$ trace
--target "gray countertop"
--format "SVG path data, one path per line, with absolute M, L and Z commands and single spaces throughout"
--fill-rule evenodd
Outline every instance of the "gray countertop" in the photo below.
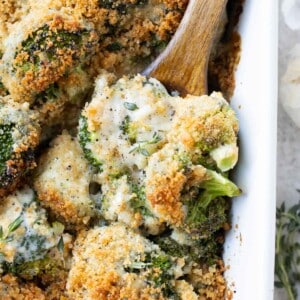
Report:
M 277 157 L 277 205 L 280 205 L 284 200 L 288 207 L 300 201 L 300 193 L 296 191 L 300 189 L 300 130 L 291 120 L 283 109 L 280 103 L 278 105 L 278 134 Z M 274 299 L 279 300 L 286 300 L 287 298 L 283 290 L 275 289 Z
M 300 129 L 291 121 L 289 117 L 283 109 L 281 104 L 279 102 L 278 107 L 278 134 L 277 157 L 277 202 L 279 205 L 282 201 L 286 201 L 290 205 L 299 201 L 300 201 L 300 193 L 296 191 L 300 189 Z

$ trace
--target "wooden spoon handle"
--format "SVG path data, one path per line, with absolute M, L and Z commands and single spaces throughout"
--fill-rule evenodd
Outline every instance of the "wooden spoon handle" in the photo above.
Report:
M 190 0 L 186 11 L 179 27 L 172 40 L 164 51 L 142 74 L 154 77 L 162 82 L 165 86 L 171 90 L 177 90 L 183 95 L 189 94 L 198 95 L 207 94 L 207 67 L 212 46 L 216 36 L 227 2 L 227 0 Z

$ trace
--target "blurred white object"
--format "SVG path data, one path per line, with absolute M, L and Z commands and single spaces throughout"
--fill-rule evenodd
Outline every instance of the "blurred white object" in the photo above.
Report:
M 290 29 L 295 30 L 300 29 L 300 0 L 284 0 L 282 1 L 282 5 L 281 7 L 285 22 L 288 26 Z
M 280 97 L 284 108 L 288 114 L 296 124 L 300 128 L 300 44 L 297 44 L 292 50 L 290 54 L 290 60 L 289 58 L 287 69 L 281 80 L 280 89 Z

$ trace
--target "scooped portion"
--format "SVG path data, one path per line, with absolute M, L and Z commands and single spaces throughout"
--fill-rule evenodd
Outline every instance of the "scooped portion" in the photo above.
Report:
M 93 98 L 90 104 L 84 110 L 80 122 L 80 128 L 79 139 L 89 160 L 93 164 L 99 164 L 106 173 L 113 174 L 121 174 L 125 172 L 128 168 L 132 173 L 134 169 L 141 170 L 147 165 L 147 161 L 151 154 L 157 151 L 160 147 L 166 143 L 166 134 L 170 129 L 171 124 L 175 111 L 171 101 L 171 97 L 161 83 L 152 78 L 148 79 L 140 75 L 130 79 L 125 77 L 117 81 L 111 75 L 105 75 L 98 78 Z
M 163 231 L 166 226 L 194 235 L 198 239 L 205 239 L 227 224 L 229 204 L 227 198 L 241 194 L 239 188 L 227 178 L 227 172 L 235 166 L 238 158 L 237 136 L 238 130 L 238 122 L 234 112 L 220 93 L 214 93 L 210 96 L 195 97 L 190 95 L 185 98 L 170 95 L 160 82 L 152 78 L 147 78 L 140 75 L 133 77 L 124 77 L 118 80 L 106 73 L 98 77 L 94 97 L 81 113 L 78 137 L 88 162 L 98 171 L 98 181 L 102 188 L 102 201 L 101 210 L 105 220 L 120 221 L 134 228 L 142 228 L 149 234 L 156 235 Z

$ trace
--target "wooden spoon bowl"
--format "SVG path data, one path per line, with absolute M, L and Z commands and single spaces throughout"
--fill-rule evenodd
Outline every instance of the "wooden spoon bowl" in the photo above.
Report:
M 207 68 L 212 46 L 217 36 L 218 31 L 228 0 L 190 0 L 186 11 L 180 25 L 172 39 L 164 51 L 142 74 L 153 77 L 159 80 L 170 90 L 176 90 L 182 95 L 190 94 L 197 95 L 207 94 Z

